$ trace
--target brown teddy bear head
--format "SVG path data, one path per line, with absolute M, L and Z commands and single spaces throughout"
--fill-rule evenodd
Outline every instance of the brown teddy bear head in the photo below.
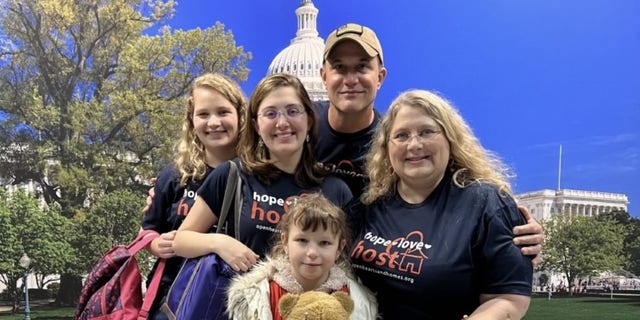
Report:
M 299 295 L 295 294 L 286 294 L 280 299 L 279 306 L 279 310 L 282 316 L 288 320 L 348 320 L 350 315 L 353 311 L 354 307 L 354 303 L 347 293 L 340 291 L 329 294 L 318 291 L 309 291 Z

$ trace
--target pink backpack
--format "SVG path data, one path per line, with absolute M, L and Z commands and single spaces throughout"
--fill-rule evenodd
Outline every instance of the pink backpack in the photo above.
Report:
M 149 311 L 156 295 L 165 266 L 165 260 L 161 259 L 144 298 L 142 296 L 142 280 L 135 254 L 145 247 L 153 240 L 159 236 L 157 232 L 150 230 L 143 230 L 138 235 L 135 240 L 128 245 L 119 245 L 113 248 L 102 257 L 94 267 L 87 277 L 79 298 L 73 320 L 128 320 L 147 319 Z

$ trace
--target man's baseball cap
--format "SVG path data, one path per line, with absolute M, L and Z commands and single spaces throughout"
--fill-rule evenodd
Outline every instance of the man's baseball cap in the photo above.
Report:
M 352 40 L 359 44 L 371 58 L 379 56 L 381 63 L 383 62 L 383 54 L 381 45 L 374 31 L 368 27 L 353 23 L 348 23 L 339 27 L 330 34 L 326 40 L 323 58 L 323 61 L 326 61 L 332 49 L 340 42 L 344 40 Z

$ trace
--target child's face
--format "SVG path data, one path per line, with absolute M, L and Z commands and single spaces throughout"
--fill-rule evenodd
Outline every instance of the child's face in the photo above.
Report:
M 320 228 L 315 231 L 308 230 L 304 231 L 297 226 L 291 225 L 289 229 L 288 240 L 283 232 L 281 236 L 285 250 L 288 255 L 288 259 L 291 265 L 291 270 L 297 281 L 301 284 L 305 291 L 313 290 L 317 288 L 327 280 L 330 270 L 335 264 L 344 245 L 344 241 L 341 241 L 339 236 L 330 230 L 324 230 Z
M 222 148 L 229 149 L 235 148 L 239 133 L 238 118 L 238 113 L 234 105 L 221 94 L 213 89 L 200 87 L 193 90 L 193 101 L 194 109 L 192 114 L 194 130 L 198 138 L 204 146 L 207 153 L 207 158 L 211 154 Z

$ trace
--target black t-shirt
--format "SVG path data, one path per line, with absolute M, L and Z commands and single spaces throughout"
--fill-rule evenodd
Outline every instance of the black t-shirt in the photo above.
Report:
M 195 200 L 198 189 L 203 181 L 188 180 L 185 185 L 181 185 L 179 181 L 179 174 L 174 166 L 170 166 L 163 169 L 160 173 L 157 181 L 154 187 L 155 194 L 151 206 L 143 218 L 142 223 L 142 228 L 146 230 L 153 230 L 161 234 L 175 230 L 177 230 L 189 212 Z M 175 278 L 179 270 L 183 260 L 181 257 L 175 257 L 167 259 L 162 281 L 160 286 L 161 290 L 168 290 Z M 158 262 L 156 262 L 148 277 L 149 282 L 155 271 Z M 207 167 L 207 175 L 211 172 L 213 168 Z
M 408 204 L 397 194 L 377 201 L 366 207 L 356 199 L 348 205 L 347 212 L 354 235 L 350 256 L 355 271 L 365 285 L 377 294 L 382 319 L 419 319 L 458 320 L 474 311 L 479 304 L 480 293 L 531 295 L 532 268 L 531 259 L 522 255 L 519 248 L 512 243 L 512 227 L 526 223 L 512 198 L 500 195 L 496 187 L 485 185 L 474 184 L 464 188 L 455 187 L 448 174 L 436 189 L 422 204 Z
M 368 183 L 368 179 L 364 171 L 364 166 L 365 158 L 371 143 L 375 129 L 381 117 L 377 110 L 374 110 L 375 116 L 373 123 L 368 127 L 356 133 L 339 133 L 332 129 L 329 124 L 328 119 L 329 101 L 314 102 L 317 115 L 319 140 L 317 147 L 317 155 L 318 161 L 322 163 L 323 167 L 345 181 L 351 190 L 355 199 L 359 197 Z
M 262 258 L 271 246 L 273 238 L 273 234 L 278 232 L 276 227 L 282 215 L 287 211 L 292 197 L 314 192 L 320 192 L 328 199 L 339 207 L 346 205 L 353 197 L 345 182 L 333 176 L 326 177 L 320 185 L 307 188 L 300 187 L 295 184 L 294 176 L 284 172 L 267 187 L 254 176 L 241 171 L 240 176 L 242 183 L 242 205 L 239 224 L 240 235 L 239 240 Z M 203 183 L 198 193 L 217 217 L 219 217 L 230 167 L 229 162 L 218 166 L 207 178 Z M 228 226 L 234 226 L 233 205 L 227 217 Z M 229 236 L 235 236 L 233 228 L 229 227 Z

